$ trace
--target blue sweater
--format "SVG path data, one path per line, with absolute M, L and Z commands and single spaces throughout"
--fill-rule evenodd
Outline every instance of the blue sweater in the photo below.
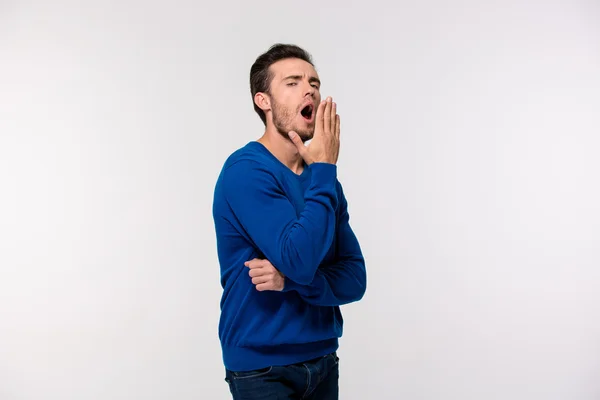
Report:
M 260 142 L 251 142 L 232 154 L 226 161 L 217 181 L 214 194 L 213 212 L 223 291 L 219 327 L 219 335 L 225 367 L 234 371 L 252 370 L 273 365 L 286 365 L 318 357 L 337 350 L 338 338 L 342 336 L 343 321 L 339 306 L 362 299 L 366 288 L 366 273 L 364 259 L 358 241 L 349 224 L 348 206 L 341 185 L 337 179 L 337 165 L 316 162 L 306 167 L 298 176 L 277 159 Z M 254 258 L 267 259 L 286 277 L 284 291 L 257 291 L 243 263 Z

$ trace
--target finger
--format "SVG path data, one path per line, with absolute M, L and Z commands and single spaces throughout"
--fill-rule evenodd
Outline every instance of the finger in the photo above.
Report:
M 304 160 L 306 163 L 310 164 L 313 162 L 312 158 L 308 152 L 307 153 L 307 148 L 298 134 L 292 131 L 288 134 L 292 142 L 295 146 L 299 154 Z M 317 132 L 316 129 L 315 132 Z
M 248 262 L 246 266 L 250 269 L 262 268 L 262 264 L 256 261 L 252 261 L 254 262 Z
M 255 269 L 250 269 L 248 274 L 249 274 L 250 277 L 256 277 L 264 275 L 268 273 L 269 271 L 263 268 L 253 268 Z
M 331 97 L 328 97 L 326 101 L 323 120 L 323 132 L 330 134 L 332 133 L 331 128 L 331 117 L 332 101 Z
M 334 135 L 336 134 L 337 112 L 337 105 L 334 101 L 332 104 L 331 111 L 331 127 L 330 132 Z
M 256 258 L 254 259 L 246 262 L 245 265 L 250 268 L 260 268 L 264 266 L 266 260 Z
M 266 283 L 262 283 L 255 286 L 256 290 L 261 291 L 273 290 L 273 286 L 272 282 L 268 282 Z
M 317 109 L 315 120 L 316 121 L 315 130 L 315 135 L 317 135 L 321 132 L 323 131 L 323 120 L 326 101 L 321 101 Z
M 256 265 L 257 263 L 257 262 L 261 261 L 260 259 L 256 258 L 247 261 L 243 264 L 248 267 L 252 267 Z
M 301 156 L 306 151 L 306 147 L 297 133 L 293 131 L 289 131 L 288 135 L 292 142 L 296 147 Z
M 336 116 L 335 133 L 336 138 L 339 139 L 340 135 L 340 124 L 341 122 L 340 117 L 337 113 Z
M 252 278 L 252 282 L 254 285 L 263 284 L 272 280 L 271 279 L 269 276 L 259 276 L 261 277 L 256 277 Z

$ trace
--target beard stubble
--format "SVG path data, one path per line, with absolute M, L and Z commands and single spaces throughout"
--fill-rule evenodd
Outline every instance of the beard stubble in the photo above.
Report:
M 291 110 L 287 107 L 272 100 L 272 109 L 274 126 L 283 137 L 289 140 L 288 132 L 295 131 L 304 142 L 312 139 L 314 132 L 314 122 L 303 127 L 294 124 L 294 120 L 300 111 L 301 110 Z

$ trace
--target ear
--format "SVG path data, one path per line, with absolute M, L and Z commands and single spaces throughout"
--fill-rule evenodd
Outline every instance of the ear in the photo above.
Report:
M 254 99 L 255 104 L 262 110 L 266 113 L 267 111 L 271 109 L 270 101 L 270 97 L 266 93 L 260 92 L 259 92 L 255 94 Z

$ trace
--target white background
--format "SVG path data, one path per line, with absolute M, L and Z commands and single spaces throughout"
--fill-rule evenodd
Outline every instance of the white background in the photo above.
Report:
M 361 302 L 343 307 L 346 324 L 341 346 L 341 399 L 480 400 L 592 400 L 600 397 L 600 4 L 594 1 L 427 1 L 415 2 L 283 1 L 211 2 L 185 1 L 0 1 L 0 395 L 1 400 L 229 399 L 217 335 L 221 291 L 211 210 L 214 182 L 228 154 L 262 134 L 262 123 L 253 111 L 247 76 L 253 60 L 275 42 L 296 43 L 311 52 L 323 82 L 323 95 L 333 95 L 340 106 L 343 140 L 338 173 L 350 203 L 351 222 L 361 242 L 368 266 L 368 292 Z

